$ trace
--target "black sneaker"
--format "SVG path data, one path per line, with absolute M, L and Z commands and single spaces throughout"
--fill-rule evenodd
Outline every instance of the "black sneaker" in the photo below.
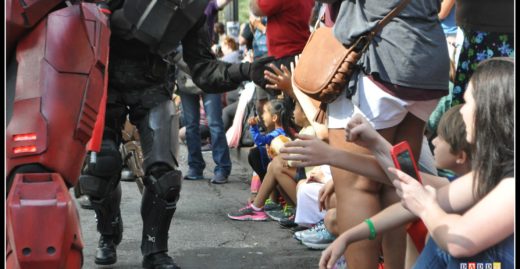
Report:
M 143 268 L 148 269 L 180 269 L 180 268 L 173 260 L 173 259 L 164 252 L 160 252 L 162 253 L 157 253 L 149 255 L 144 257 L 142 264 Z
M 293 228 L 298 226 L 299 225 L 294 222 L 295 218 L 295 215 L 292 215 L 286 218 L 282 218 L 279 222 L 279 224 L 282 228 L 286 228 L 288 229 Z
M 117 261 L 116 245 L 114 241 L 112 236 L 105 236 L 101 235 L 96 252 L 95 259 L 95 263 L 99 265 L 110 265 L 116 263 Z
M 309 229 L 309 227 L 298 225 L 289 229 L 294 233 L 302 231 Z

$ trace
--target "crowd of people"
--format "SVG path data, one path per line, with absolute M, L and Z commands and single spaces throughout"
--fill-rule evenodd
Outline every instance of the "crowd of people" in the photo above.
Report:
M 513 145 L 514 62 L 512 1 L 503 0 L 493 4 L 482 1 L 449 0 L 437 1 L 427 0 L 410 2 L 383 30 L 370 46 L 360 63 L 362 69 L 338 99 L 329 105 L 326 135 L 318 135 L 313 116 L 316 110 L 305 96 L 295 94 L 291 78 L 297 55 L 303 50 L 318 17 L 324 27 L 333 27 L 335 36 L 342 44 L 349 45 L 362 33 L 367 32 L 400 1 L 373 2 L 341 1 L 274 1 L 250 0 L 250 21 L 242 26 L 238 41 L 242 62 L 270 58 L 266 65 L 253 76 L 263 76 L 263 83 L 256 83 L 252 101 L 256 104 L 256 114 L 234 115 L 246 118 L 255 146 L 250 149 L 249 160 L 253 174 L 251 181 L 251 193 L 241 209 L 230 209 L 227 215 L 231 220 L 248 221 L 277 220 L 282 227 L 291 228 L 295 239 L 312 249 L 323 249 L 319 268 L 375 268 L 384 264 L 384 268 L 458 268 L 463 263 L 475 262 L 484 264 L 501 263 L 503 268 L 513 268 L 513 204 L 514 200 Z M 390 155 L 390 147 L 402 141 L 408 142 L 421 172 L 422 184 L 395 168 Z M 406 224 L 423 223 L 427 232 L 414 234 Z M 214 40 L 225 40 L 214 47 L 225 48 L 229 37 L 215 36 Z M 293 140 L 279 150 L 279 140 Z M 489 141 L 501 141 L 499 146 Z
M 233 0 L 210 0 L 199 20 L 192 23 L 177 41 L 176 58 L 169 62 L 142 42 L 114 34 L 111 39 L 107 109 L 102 145 L 100 153 L 88 152 L 76 192 L 89 195 L 88 206 L 96 211 L 100 236 L 95 263 L 107 265 L 117 262 L 116 247 L 122 241 L 121 183 L 123 164 L 119 147 L 124 141 L 121 132 L 127 120 L 137 126 L 144 154 L 141 170 L 144 185 L 142 202 L 143 236 L 141 248 L 144 268 L 178 268 L 168 253 L 168 232 L 180 194 L 181 177 L 176 157 L 178 138 L 187 146 L 189 171 L 182 178 L 186 180 L 204 180 L 206 164 L 201 152 L 210 150 L 216 166 L 209 181 L 214 184 L 226 184 L 233 173 L 229 147 L 249 146 L 248 162 L 251 167 L 251 193 L 244 193 L 244 207 L 228 209 L 227 218 L 236 221 L 276 221 L 293 232 L 294 239 L 311 249 L 323 250 L 319 263 L 308 267 L 370 269 L 382 266 L 387 269 L 416 268 L 460 268 L 463 263 L 501 264 L 502 268 L 514 268 L 514 61 L 514 0 L 413 0 L 376 35 L 361 58 L 358 69 L 339 97 L 328 105 L 326 124 L 316 122 L 317 104 L 293 84 L 292 74 L 316 24 L 332 28 L 335 38 L 347 47 L 361 35 L 371 31 L 378 22 L 403 0 L 375 1 L 249 0 L 249 21 L 241 25 L 239 37 L 226 34 L 225 24 L 218 22 L 218 11 Z M 391 155 L 391 147 L 403 141 L 407 142 L 420 170 L 421 182 L 395 167 Z M 173 130 L 182 126 L 179 137 Z M 423 232 L 414 232 L 418 226 L 424 227 Z

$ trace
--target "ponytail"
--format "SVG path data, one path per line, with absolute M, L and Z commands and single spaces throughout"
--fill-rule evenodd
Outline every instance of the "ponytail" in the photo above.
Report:
M 281 100 L 275 99 L 270 101 L 270 110 L 271 114 L 276 115 L 277 115 L 282 126 L 287 136 L 294 140 L 295 137 L 295 133 L 294 124 L 292 120 L 292 111 L 288 109 L 284 101 L 285 100 Z

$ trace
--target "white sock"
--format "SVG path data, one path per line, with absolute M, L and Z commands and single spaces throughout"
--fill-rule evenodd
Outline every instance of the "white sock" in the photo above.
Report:
M 259 208 L 257 207 L 253 204 L 251 204 L 251 208 L 252 206 L 253 210 L 259 212 L 257 211 L 262 211 L 263 209 L 264 208 Z

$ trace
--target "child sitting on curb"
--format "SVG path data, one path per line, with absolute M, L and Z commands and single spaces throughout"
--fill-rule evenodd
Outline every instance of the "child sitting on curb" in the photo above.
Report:
M 264 221 L 269 218 L 264 210 L 264 206 L 269 195 L 274 191 L 278 185 L 285 194 L 289 208 L 296 203 L 296 189 L 297 181 L 301 179 L 307 178 L 306 173 L 314 168 L 308 167 L 299 170 L 289 166 L 291 165 L 280 157 L 276 155 L 270 163 L 259 191 L 253 202 L 245 207 L 237 211 L 228 213 L 228 217 L 234 220 L 243 220 Z M 297 101 L 295 108 L 294 115 L 295 123 L 302 127 L 300 134 L 313 135 L 313 129 Z M 276 220 L 280 220 L 285 217 L 286 218 L 293 214 L 290 210 L 286 208 L 279 214 L 273 213 L 271 217 Z

